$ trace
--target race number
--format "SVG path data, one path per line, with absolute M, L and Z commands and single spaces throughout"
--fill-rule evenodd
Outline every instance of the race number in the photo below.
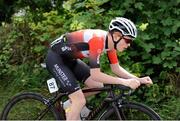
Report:
M 54 92 L 58 91 L 58 89 L 56 81 L 54 78 L 52 78 L 48 80 L 47 81 L 48 88 L 50 93 L 54 93 Z

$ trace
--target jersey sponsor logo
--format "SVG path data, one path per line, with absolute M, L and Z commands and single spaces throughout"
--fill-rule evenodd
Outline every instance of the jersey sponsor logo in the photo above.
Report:
M 70 48 L 72 47 L 64 46 L 62 47 L 61 48 L 61 49 L 63 52 L 67 50 L 69 51 L 73 50 Z
M 54 66 L 56 70 L 61 77 L 63 81 L 67 81 L 68 79 L 68 78 L 65 74 L 57 64 L 54 65 Z

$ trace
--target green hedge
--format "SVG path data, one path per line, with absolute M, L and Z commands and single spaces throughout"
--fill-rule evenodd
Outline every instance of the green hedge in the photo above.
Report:
M 162 103 L 164 99 L 170 99 L 178 94 L 178 86 L 180 87 L 179 81 L 180 71 L 179 63 L 180 61 L 180 40 L 179 36 L 180 32 L 180 10 L 178 7 L 180 0 L 167 1 L 169 0 L 157 0 L 159 1 L 151 0 L 146 1 L 140 0 L 97 0 L 89 0 L 81 1 L 69 0 L 48 12 L 43 13 L 39 11 L 39 16 L 34 16 L 34 11 L 31 11 L 29 7 L 25 7 L 26 12 L 25 16 L 17 17 L 12 17 L 12 23 L 10 24 L 2 23 L 0 30 L 0 70 L 1 83 L 7 85 L 10 83 L 16 83 L 17 87 L 22 84 L 23 88 L 20 90 L 40 87 L 44 80 L 48 78 L 46 71 L 40 68 L 39 64 L 43 62 L 48 48 L 48 43 L 52 41 L 63 33 L 87 28 L 108 30 L 108 25 L 111 19 L 117 16 L 123 16 L 130 19 L 136 23 L 138 30 L 138 37 L 127 51 L 118 54 L 120 64 L 129 71 L 137 76 L 150 75 L 155 84 L 149 88 L 140 90 L 137 94 L 136 99 L 140 96 L 144 96 L 142 100 L 140 97 L 139 101 L 145 100 L 145 103 L 152 105 Z M 107 73 L 111 73 L 109 69 L 107 58 L 103 55 L 101 58 L 101 68 Z M 41 80 L 38 84 L 35 80 Z M 37 15 L 38 8 L 36 12 Z M 39 17 L 37 22 L 37 17 Z

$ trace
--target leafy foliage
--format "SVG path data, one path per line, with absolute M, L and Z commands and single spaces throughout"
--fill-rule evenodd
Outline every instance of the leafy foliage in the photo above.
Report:
M 176 0 L 171 1 L 165 0 L 157 0 L 159 1 L 151 0 L 147 1 L 137 0 L 95 0 L 66 0 L 62 1 L 56 0 L 48 1 L 50 0 L 33 0 L 24 2 L 21 0 L 17 0 L 16 10 L 23 9 L 26 11 L 24 16 L 13 16 L 11 25 L 3 22 L 0 31 L 0 76 L 2 77 L 0 81 L 3 81 L 3 85 L 13 84 L 17 87 L 22 84 L 24 86 L 18 90 L 20 90 L 40 87 L 43 82 L 42 81 L 38 82 L 37 80 L 44 79 L 44 80 L 48 78 L 47 73 L 38 66 L 39 64 L 43 62 L 48 48 L 48 43 L 52 41 L 64 33 L 87 28 L 108 30 L 108 25 L 111 19 L 117 16 L 123 16 L 130 19 L 136 23 L 138 30 L 138 38 L 136 39 L 128 50 L 122 53 L 118 53 L 119 62 L 128 71 L 138 76 L 149 75 L 154 81 L 154 85 L 148 88 L 143 88 L 139 90 L 134 98 L 135 100 L 142 101 L 157 108 L 166 119 L 167 110 L 171 110 L 175 105 L 170 104 L 176 102 L 174 97 L 179 94 L 176 88 L 180 88 L 179 79 L 179 75 L 180 69 L 179 65 L 180 59 L 180 40 L 179 36 L 180 32 L 180 11 L 179 7 L 180 1 Z M 112 73 L 109 69 L 107 56 L 103 55 L 101 58 L 101 69 L 110 75 Z M 178 120 L 177 113 L 172 115 Z M 167 119 L 173 119 L 173 117 L 167 117 Z M 166 100 L 171 101 L 166 103 Z M 167 104 L 172 106 L 166 106 Z

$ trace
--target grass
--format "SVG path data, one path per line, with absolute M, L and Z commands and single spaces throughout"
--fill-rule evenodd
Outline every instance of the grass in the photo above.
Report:
M 47 88 L 45 84 L 41 85 L 43 86 L 39 88 L 30 88 L 24 89 L 26 88 L 21 88 L 18 86 L 12 83 L 9 84 L 5 86 L 1 85 L 0 86 L 0 116 L 1 114 L 3 109 L 8 102 L 11 98 L 19 93 L 24 92 L 33 92 L 40 93 L 45 96 L 49 96 L 49 94 Z

